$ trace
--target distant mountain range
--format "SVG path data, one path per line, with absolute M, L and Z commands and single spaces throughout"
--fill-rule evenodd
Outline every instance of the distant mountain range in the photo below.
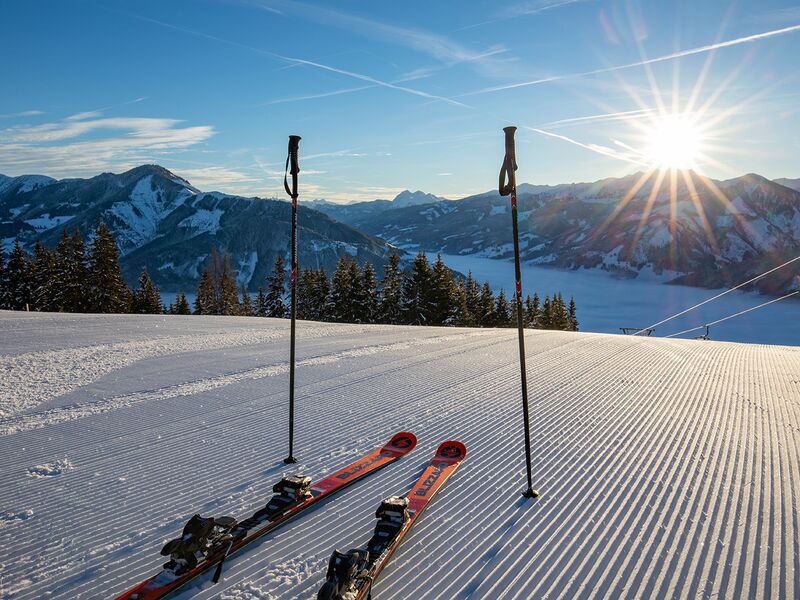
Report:
M 87 236 L 101 219 L 113 230 L 119 244 L 125 277 L 132 284 L 144 266 L 163 291 L 195 290 L 201 270 L 212 246 L 228 249 L 240 282 L 254 289 L 263 284 L 278 255 L 290 257 L 290 203 L 275 199 L 247 198 L 214 192 L 204 194 L 182 178 L 159 166 L 145 165 L 120 174 L 104 173 L 90 179 L 67 179 L 58 181 L 48 177 L 32 175 L 11 178 L 0 175 L 0 236 L 8 247 L 17 238 L 29 246 L 36 238 L 54 247 L 64 228 L 78 227 Z M 298 252 L 301 268 L 323 266 L 332 272 L 341 253 L 346 252 L 357 258 L 359 262 L 370 261 L 379 269 L 387 260 L 391 248 L 387 243 L 305 206 L 298 208 Z
M 570 269 L 598 267 L 620 277 L 654 276 L 664 281 L 704 287 L 719 287 L 741 282 L 800 254 L 800 180 L 781 179 L 774 183 L 754 173 L 726 181 L 705 180 L 689 172 L 690 186 L 681 174 L 675 179 L 674 190 L 668 176 L 654 193 L 655 175 L 636 190 L 641 173 L 621 178 L 610 178 L 595 182 L 550 186 L 518 185 L 521 250 L 524 262 Z M 401 247 L 454 254 L 501 258 L 512 257 L 509 200 L 492 191 L 456 201 L 439 200 L 426 204 L 386 210 L 386 201 L 317 207 L 323 212 Z M 785 269 L 756 283 L 761 291 L 778 294 L 796 285 L 791 278 L 798 270 Z M 625 202 L 621 202 L 633 189 L 635 193 Z
M 800 179 L 768 180 L 754 173 L 725 181 L 704 180 L 690 172 L 691 186 L 679 175 L 672 184 L 667 176 L 654 192 L 655 175 L 639 187 L 641 174 L 592 182 L 551 186 L 522 184 L 518 186 L 521 249 L 524 262 L 571 269 L 602 269 L 618 277 L 655 277 L 667 282 L 715 288 L 736 284 L 800 254 Z M 126 276 L 131 282 L 145 266 L 163 290 L 193 290 L 211 246 L 228 249 L 241 282 L 254 289 L 263 283 L 278 255 L 289 257 L 290 206 L 286 201 L 201 192 L 184 179 L 159 166 L 146 165 L 118 175 L 106 173 L 90 179 L 56 180 L 43 176 L 0 177 L 0 236 L 8 247 L 17 238 L 27 244 L 38 238 L 54 246 L 63 228 L 77 226 L 86 234 L 102 219 L 117 235 Z M 330 272 L 343 251 L 381 268 L 393 248 L 507 259 L 512 256 L 509 200 L 492 191 L 452 201 L 419 191 L 404 191 L 393 200 L 379 200 L 342 205 L 322 200 L 302 201 L 299 210 L 299 253 L 301 266 L 325 266 Z M 796 270 L 785 269 L 757 283 L 759 290 L 775 294 L 794 287 Z

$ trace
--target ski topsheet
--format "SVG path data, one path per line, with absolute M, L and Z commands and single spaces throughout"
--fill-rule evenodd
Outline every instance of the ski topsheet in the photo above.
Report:
M 393 553 L 439 489 L 444 485 L 466 456 L 466 447 L 459 441 L 446 441 L 440 445 L 435 455 L 418 480 L 404 497 L 392 496 L 382 502 L 376 513 L 378 519 L 373 536 L 365 546 L 343 553 L 335 550 L 330 560 L 325 583 L 318 593 L 318 600 L 360 600 L 369 597 L 374 581 L 389 561 Z
M 175 591 L 199 575 L 220 564 L 225 558 L 251 543 L 256 539 L 274 530 L 313 505 L 400 458 L 412 450 L 417 442 L 416 437 L 410 432 L 401 432 L 394 435 L 386 445 L 360 458 L 356 461 L 289 497 L 296 500 L 287 504 L 285 494 L 273 497 L 267 505 L 247 519 L 230 528 L 229 540 L 213 548 L 194 567 L 179 574 L 173 569 L 165 568 L 158 574 L 119 596 L 115 600 L 153 600 L 162 598 Z M 302 481 L 304 479 L 295 476 L 283 480 L 273 488 L 277 492 L 284 482 Z

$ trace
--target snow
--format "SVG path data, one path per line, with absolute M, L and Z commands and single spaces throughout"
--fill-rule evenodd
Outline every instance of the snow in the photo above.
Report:
M 503 205 L 496 205 L 491 207 L 489 214 L 489 216 L 502 215 L 507 213 L 507 207 L 504 203 Z
M 60 225 L 68 221 L 74 217 L 74 215 L 62 215 L 50 217 L 49 213 L 45 213 L 38 217 L 24 221 L 38 231 L 44 231 Z
M 125 252 L 137 247 L 152 239 L 161 220 L 173 210 L 175 206 L 166 204 L 164 191 L 160 188 L 153 189 L 152 180 L 152 175 L 148 175 L 137 182 L 130 194 L 130 202 L 118 202 L 111 207 L 110 212 L 122 220 L 126 226 L 120 227 L 121 246 Z M 176 198 L 176 202 L 182 202 L 191 197 L 191 192 L 185 191 Z
M 420 445 L 409 455 L 228 559 L 223 580 L 215 586 L 204 576 L 176 597 L 182 600 L 312 598 L 322 582 L 330 551 L 358 546 L 370 537 L 379 499 L 406 490 L 442 440 L 453 436 L 468 445 L 468 459 L 438 495 L 374 586 L 380 599 L 665 598 L 797 598 L 800 592 L 795 564 L 800 538 L 794 514 L 800 469 L 797 441 L 800 425 L 800 348 L 546 331 L 527 331 L 535 484 L 541 494 L 537 501 L 522 501 L 524 473 L 516 331 L 298 323 L 297 468 L 316 479 L 382 443 L 401 428 L 416 432 Z M 7 361 L 64 348 L 101 356 L 110 342 L 121 346 L 119 369 L 83 376 L 91 361 L 74 361 L 63 377 L 81 381 L 72 393 L 53 392 L 18 416 L 40 423 L 0 433 L 0 596 L 9 600 L 61 597 L 81 600 L 112 597 L 157 571 L 164 558 L 157 553 L 192 514 L 245 516 L 265 504 L 274 482 L 285 472 L 288 321 L 252 318 L 27 314 L 1 312 L 0 371 L 5 390 Z M 92 401 L 111 407 L 69 420 L 47 420 L 47 411 Z M 53 465 L 67 457 L 73 468 L 55 477 L 28 477 L 30 465 Z M 29 377 L 42 379 L 57 368 L 64 355 L 51 355 L 29 366 Z M 158 343 L 151 355 L 139 357 L 136 343 Z M 240 343 L 209 345 L 208 338 L 228 335 Z M 193 337 L 199 343 L 173 351 L 172 344 Z M 137 402 L 113 404 L 123 395 L 138 397 Z
M 217 208 L 210 210 L 200 208 L 192 215 L 179 222 L 178 227 L 189 228 L 196 230 L 196 234 L 207 232 L 215 235 L 220 229 L 220 219 L 224 214 L 224 210 Z
M 253 249 L 248 255 L 244 256 L 239 260 L 237 272 L 237 285 L 241 286 L 243 285 L 247 286 L 252 279 L 258 262 L 258 253 Z

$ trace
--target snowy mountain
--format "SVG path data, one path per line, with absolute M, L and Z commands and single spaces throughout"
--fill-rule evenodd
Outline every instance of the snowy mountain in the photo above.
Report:
M 654 177 L 637 189 L 641 174 L 605 179 L 597 182 L 548 186 L 518 186 L 521 250 L 525 263 L 568 268 L 599 268 L 628 279 L 644 274 L 666 281 L 704 287 L 716 287 L 737 283 L 800 254 L 800 193 L 754 174 L 725 181 L 704 181 L 690 173 L 694 185 L 687 185 L 682 176 L 676 178 L 673 195 L 667 178 L 654 193 Z M 391 211 L 343 212 L 333 215 L 368 233 L 381 237 L 397 245 L 454 254 L 508 259 L 512 254 L 509 200 L 492 191 L 460 200 L 400 208 Z M 788 271 L 758 282 L 761 290 L 778 293 L 794 285 Z
M 785 187 L 787 187 L 800 192 L 800 178 L 795 179 L 783 178 L 773 180 L 777 183 Z
M 142 268 L 147 267 L 154 280 L 165 290 L 193 289 L 212 245 L 228 250 L 241 282 L 255 288 L 262 285 L 278 254 L 288 258 L 290 251 L 290 204 L 274 199 L 247 198 L 214 192 L 203 193 L 182 178 L 159 166 L 144 165 L 118 175 L 105 173 L 89 179 L 68 179 L 59 181 L 39 175 L 0 179 L 0 234 L 7 244 L 17 237 L 27 244 L 38 238 L 52 246 L 56 244 L 63 228 L 79 227 L 86 235 L 101 220 L 106 222 L 115 234 L 121 251 L 123 268 L 127 279 L 133 282 Z M 361 261 L 370 260 L 378 268 L 386 262 L 390 248 L 386 243 L 301 205 L 298 212 L 299 234 L 298 249 L 300 266 L 333 268 L 342 252 L 350 253 Z
M 371 217 L 379 218 L 380 214 L 387 210 L 393 210 L 442 202 L 448 202 L 447 199 L 420 191 L 412 192 L 405 189 L 392 200 L 380 199 L 371 201 L 357 202 L 347 204 L 335 203 L 324 200 L 313 200 L 308 203 L 311 207 L 322 212 L 339 221 L 349 223 L 362 220 Z

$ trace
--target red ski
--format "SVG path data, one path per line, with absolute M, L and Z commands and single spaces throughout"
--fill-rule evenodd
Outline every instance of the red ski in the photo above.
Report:
M 299 475 L 285 477 L 272 488 L 276 493 L 266 506 L 247 519 L 238 523 L 229 517 L 203 519 L 197 514 L 186 525 L 182 537 L 171 541 L 163 549 L 162 554 L 172 557 L 160 573 L 119 596 L 115 600 L 153 600 L 162 598 L 174 592 L 199 575 L 217 565 L 214 581 L 218 579 L 224 559 L 262 536 L 276 529 L 308 508 L 407 454 L 415 447 L 417 440 L 411 432 L 399 432 L 387 444 L 312 485 L 310 477 Z
M 370 596 L 373 583 L 413 525 L 438 491 L 455 471 L 466 456 L 466 447 L 459 441 L 446 441 L 440 445 L 434 457 L 406 496 L 392 496 L 382 502 L 376 513 L 378 519 L 373 536 L 364 547 L 343 552 L 335 550 L 329 562 L 325 583 L 318 593 L 317 600 L 361 600 Z

